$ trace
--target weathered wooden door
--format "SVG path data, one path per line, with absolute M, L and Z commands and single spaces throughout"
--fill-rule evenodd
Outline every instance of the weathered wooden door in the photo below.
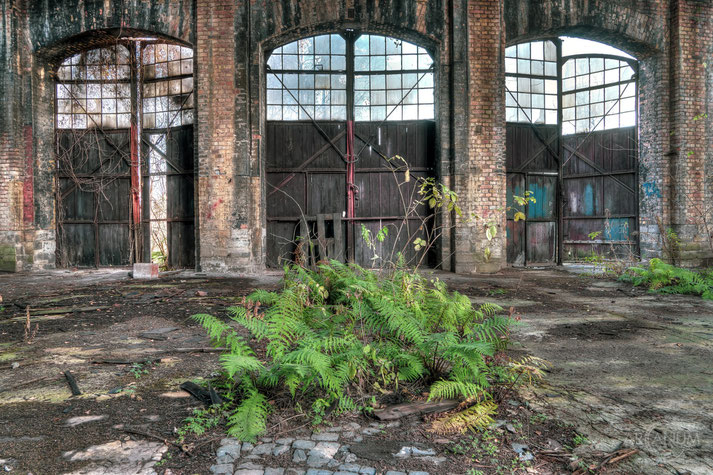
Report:
M 312 238 L 317 237 L 317 215 L 342 216 L 342 229 L 335 233 L 333 220 L 326 220 L 326 237 L 341 236 L 341 257 L 365 266 L 380 266 L 384 260 L 396 259 L 391 251 L 402 251 L 406 261 L 415 263 L 421 256 L 409 243 L 417 236 L 426 238 L 422 218 L 427 213 L 423 207 L 410 208 L 416 196 L 417 178 L 433 175 L 435 127 L 432 121 L 407 121 L 383 123 L 361 122 L 354 126 L 354 151 L 357 158 L 354 164 L 354 219 L 347 219 L 348 193 L 348 165 L 346 159 L 347 123 L 267 122 L 267 262 L 269 267 L 276 267 L 294 259 L 299 239 L 304 237 L 301 222 L 305 219 Z M 389 230 L 385 241 L 377 243 L 376 258 L 362 237 L 362 224 L 374 235 L 385 226 Z M 395 156 L 408 157 L 409 179 L 407 183 L 404 163 L 389 159 Z
M 515 266 L 536 265 L 554 265 L 557 260 L 557 236 L 558 230 L 557 215 L 558 165 L 556 155 L 558 148 L 558 126 L 516 124 L 508 122 L 506 132 L 507 205 L 507 261 Z M 530 202 L 523 208 L 513 201 L 513 196 L 524 196 L 526 191 L 530 191 L 536 202 Z M 527 219 L 515 221 L 514 217 L 517 210 L 525 213 Z
M 70 130 L 58 131 L 56 135 L 57 159 L 57 211 L 58 263 L 60 267 L 91 267 L 129 264 L 131 260 L 131 214 L 129 136 L 129 130 L 116 130 L 100 131 L 95 129 L 78 131 Z
M 267 266 L 278 267 L 294 259 L 298 241 L 301 236 L 300 224 L 303 216 L 310 226 L 310 233 L 314 235 L 314 228 L 318 214 L 335 214 L 346 216 L 346 165 L 344 158 L 346 151 L 346 123 L 322 123 L 318 124 L 325 135 L 311 122 L 267 122 L 266 162 L 267 230 Z M 346 254 L 346 240 L 341 240 L 342 256 Z M 345 223 L 337 233 L 345 236 L 347 227 Z M 336 232 L 331 226 L 326 231 L 332 238 Z
M 356 123 L 355 134 L 356 151 L 363 149 L 355 165 L 355 181 L 357 192 L 355 199 L 355 218 L 352 223 L 354 240 L 354 260 L 361 265 L 378 267 L 385 262 L 394 262 L 399 251 L 407 264 L 414 265 L 423 258 L 422 264 L 429 264 L 428 257 L 416 250 L 412 243 L 415 238 L 427 239 L 426 233 L 433 223 L 424 222 L 424 217 L 430 214 L 425 205 L 414 205 L 420 178 L 434 176 L 435 124 L 431 121 L 386 122 L 384 124 L 364 122 Z M 384 241 L 376 243 L 377 249 L 373 252 L 361 237 L 362 224 L 374 235 L 383 227 L 389 230 Z M 402 157 L 407 163 L 401 162 L 393 157 Z M 407 182 L 406 167 L 410 171 Z
M 593 252 L 604 255 L 626 256 L 637 251 L 635 233 L 638 229 L 638 201 L 636 159 L 637 154 L 636 127 L 629 127 L 610 130 L 600 131 L 563 137 L 564 162 L 563 167 L 563 260 L 580 260 Z

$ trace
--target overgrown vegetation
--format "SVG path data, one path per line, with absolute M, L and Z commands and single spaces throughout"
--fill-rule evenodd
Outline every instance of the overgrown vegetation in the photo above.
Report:
M 656 257 L 649 262 L 649 267 L 630 267 L 619 279 L 632 283 L 636 286 L 646 285 L 651 291 L 660 293 L 697 295 L 708 300 L 713 300 L 713 271 L 709 270 L 698 272 L 692 270 L 680 268 L 664 262 Z
M 214 344 L 228 349 L 220 358 L 236 402 L 228 413 L 228 433 L 244 441 L 254 440 L 266 430 L 266 420 L 271 408 L 267 399 L 286 390 L 297 408 L 308 407 L 315 423 L 319 423 L 326 414 L 373 408 L 374 397 L 396 392 L 406 386 L 412 387 L 412 394 L 428 391 L 428 399 L 459 398 L 464 400 L 459 412 L 434 423 L 432 430 L 439 432 L 462 431 L 489 426 L 496 406 L 493 394 L 506 394 L 512 386 L 541 376 L 542 361 L 532 358 L 515 362 L 499 353 L 507 346 L 513 318 L 496 305 L 486 304 L 474 309 L 468 297 L 448 290 L 443 282 L 427 279 L 412 270 L 398 268 L 387 273 L 378 273 L 354 265 L 331 261 L 311 270 L 297 266 L 285 267 L 284 288 L 279 292 L 256 291 L 244 299 L 242 304 L 229 310 L 229 318 L 247 330 L 260 346 L 260 358 L 229 323 L 210 315 L 200 314 L 192 317 L 206 329 Z M 492 391 L 492 385 L 500 385 L 503 391 Z

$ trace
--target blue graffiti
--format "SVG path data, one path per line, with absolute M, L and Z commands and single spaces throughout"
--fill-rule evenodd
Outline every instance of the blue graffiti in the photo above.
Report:
M 647 182 L 642 184 L 642 186 L 645 197 L 650 198 L 650 197 L 661 198 L 662 196 L 661 192 L 656 183 Z
M 605 239 L 612 241 L 625 241 L 629 240 L 629 220 L 626 218 L 611 218 L 609 221 L 609 227 L 605 231 Z
M 584 214 L 588 216 L 594 215 L 594 197 L 593 188 L 591 184 L 586 184 L 583 198 L 584 204 Z

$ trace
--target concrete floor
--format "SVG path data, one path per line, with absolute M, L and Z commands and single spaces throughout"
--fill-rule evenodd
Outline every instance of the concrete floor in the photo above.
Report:
M 554 269 L 546 270 L 507 271 L 498 275 L 469 277 L 445 276 L 452 286 L 476 296 L 475 301 L 495 301 L 505 307 L 514 306 L 522 316 L 522 321 L 513 338 L 526 352 L 548 360 L 552 365 L 546 379 L 531 395 L 531 403 L 573 423 L 588 437 L 589 443 L 575 451 L 584 454 L 597 450 L 610 452 L 621 447 L 638 448 L 642 454 L 623 466 L 635 473 L 713 473 L 713 303 L 696 297 L 652 294 L 616 281 Z
M 476 302 L 493 301 L 507 308 L 513 306 L 523 319 L 514 334 L 515 349 L 546 359 L 552 364 L 544 381 L 528 397 L 533 406 L 576 425 L 590 441 L 576 451 L 584 456 L 595 451 L 610 452 L 621 447 L 638 448 L 642 453 L 619 468 L 635 473 L 713 473 L 713 304 L 696 297 L 655 295 L 615 281 L 559 270 L 507 270 L 495 275 L 462 276 L 437 272 L 433 273 Z M 169 301 L 174 292 L 170 286 L 152 290 L 151 296 L 129 291 L 140 286 L 127 282 L 127 270 L 57 271 L 38 274 L 0 274 L 0 293 L 7 302 L 27 302 L 46 295 L 71 294 L 73 289 L 122 287 L 121 298 L 146 300 L 145 314 L 137 314 L 120 330 L 129 334 L 145 331 L 144 322 L 154 317 L 153 326 L 171 326 L 170 317 L 151 314 L 151 301 Z M 49 331 L 55 319 L 41 323 L 35 348 L 18 350 L 19 356 L 1 354 L 13 345 L 7 322 L 0 326 L 0 363 L 61 347 L 60 341 L 78 337 L 81 332 L 90 344 L 97 331 L 83 313 L 59 317 L 69 325 L 59 333 Z M 199 279 L 189 292 L 203 289 L 210 295 L 187 299 L 199 306 L 212 297 L 227 298 L 211 294 L 211 284 L 219 280 L 235 296 L 257 286 L 270 287 L 278 282 L 279 274 L 229 278 L 186 272 L 170 275 L 171 279 Z M 41 402 L 68 396 L 31 387 L 0 393 L 0 406 L 29 400 Z M 144 356 L 160 349 L 161 341 L 149 349 L 137 338 L 112 340 L 114 353 L 126 357 Z M 197 346 L 206 342 L 199 328 L 181 329 L 172 345 Z M 52 357 L 52 365 L 65 367 L 92 356 L 84 346 L 75 356 L 63 350 Z M 82 379 L 85 388 L 100 387 L 108 374 L 94 369 Z M 1 368 L 0 387 L 10 386 L 17 376 Z M 79 328 L 72 328 L 72 319 L 83 316 Z M 167 375 L 177 380 L 184 376 L 178 371 Z M 214 310 L 220 309 L 220 300 L 213 300 Z M 3 455 L 3 441 L 0 437 L 0 459 Z M 125 343 L 131 348 L 124 351 L 119 347 Z M 204 355 L 207 362 L 216 355 Z

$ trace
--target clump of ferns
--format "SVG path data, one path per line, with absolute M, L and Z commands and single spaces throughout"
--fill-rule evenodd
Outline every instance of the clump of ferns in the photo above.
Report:
M 228 348 L 220 360 L 228 378 L 234 382 L 240 394 L 234 399 L 240 402 L 228 418 L 229 434 L 244 440 L 253 440 L 265 431 L 266 418 L 270 408 L 265 394 L 285 387 L 294 400 L 309 396 L 313 402 L 311 408 L 316 420 L 320 421 L 326 409 L 338 413 L 357 409 L 376 392 L 396 391 L 402 383 L 428 385 L 429 400 L 458 398 L 468 402 L 464 415 L 444 428 L 469 421 L 476 426 L 490 414 L 490 384 L 500 381 L 502 369 L 496 366 L 496 356 L 507 344 L 513 315 L 504 315 L 501 307 L 489 303 L 475 308 L 468 297 L 448 290 L 443 282 L 427 279 L 412 271 L 398 268 L 388 274 L 378 274 L 355 265 L 331 261 L 313 271 L 297 266 L 286 267 L 283 288 L 280 292 L 254 291 L 240 305 L 229 308 L 229 318 L 246 329 L 255 340 L 266 343 L 264 360 L 258 359 L 253 351 L 230 324 L 210 315 L 193 316 L 207 331 L 214 344 Z

